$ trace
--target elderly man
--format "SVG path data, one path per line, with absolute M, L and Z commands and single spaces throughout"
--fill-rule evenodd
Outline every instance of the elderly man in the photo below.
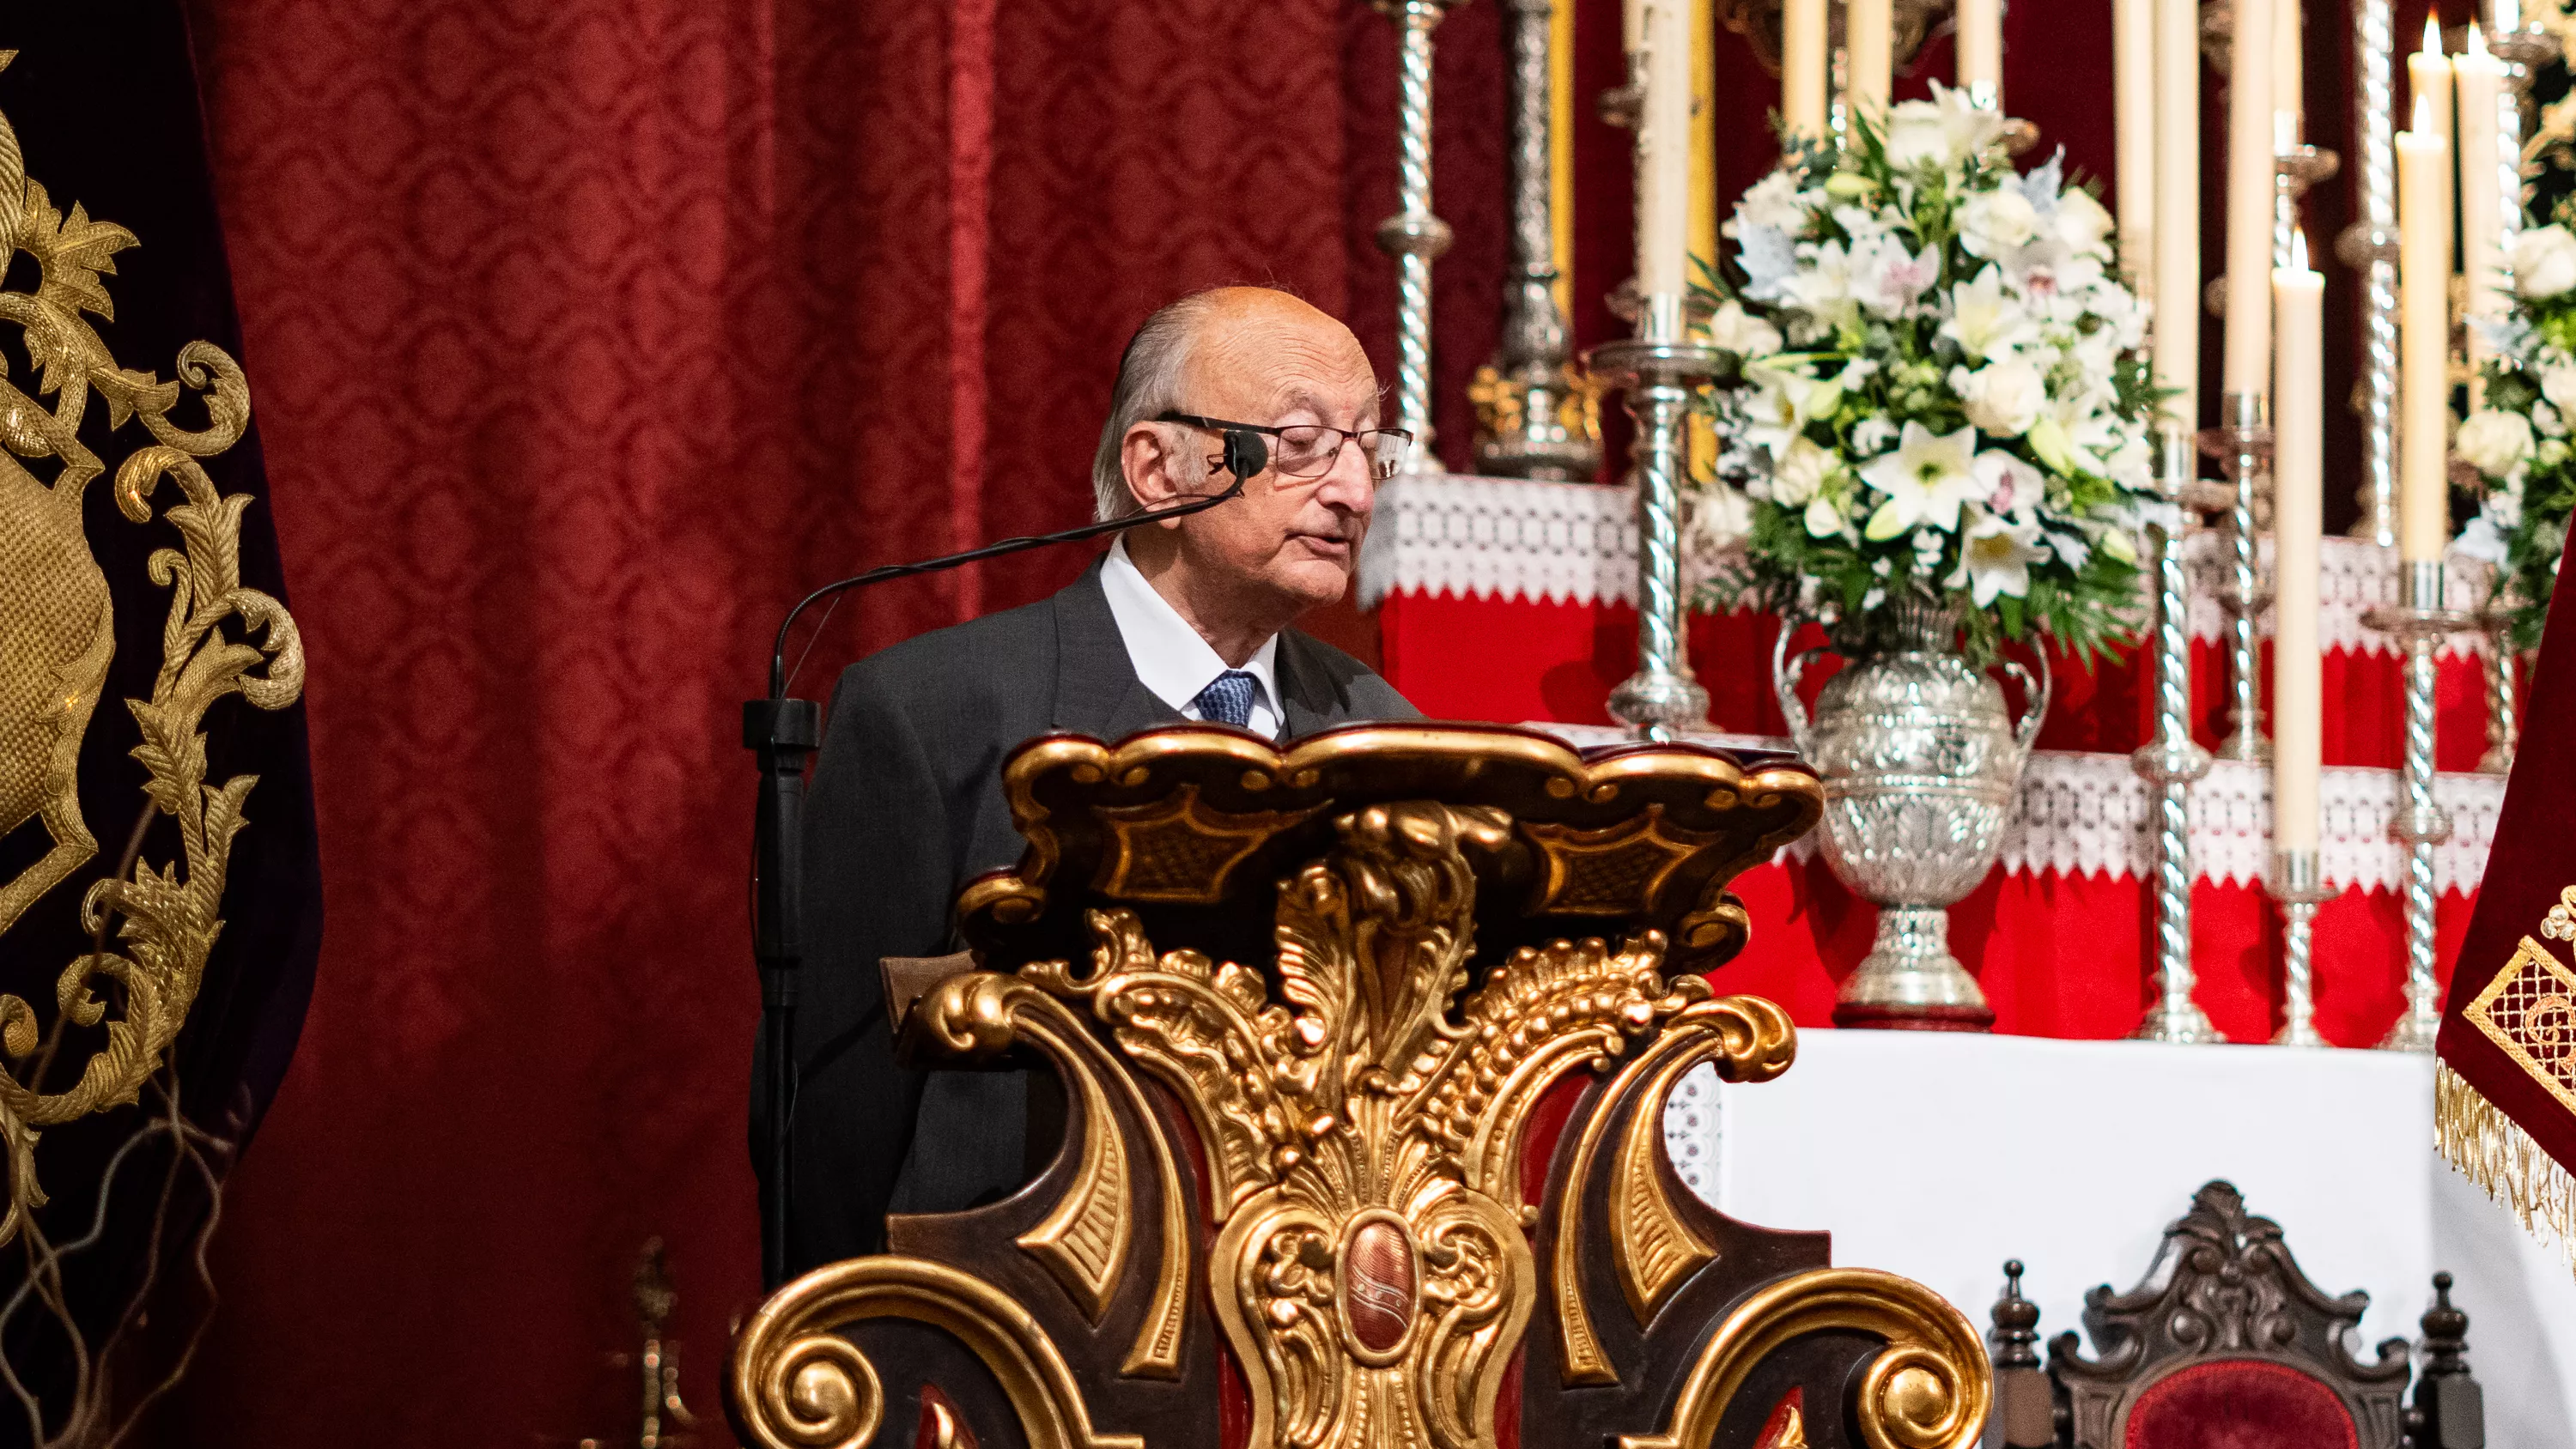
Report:
M 949 909 L 970 878 L 1017 862 L 1021 846 L 1000 791 L 1000 766 L 1015 747 L 1041 732 L 1071 731 L 1106 739 L 1185 719 L 1216 721 L 1282 740 L 1355 720 L 1417 717 L 1417 711 L 1359 661 L 1287 627 L 1301 612 L 1344 596 L 1371 513 L 1375 483 L 1400 467 L 1410 438 L 1377 425 L 1378 387 L 1362 348 L 1341 323 L 1283 292 L 1231 287 L 1187 296 L 1151 316 L 1128 345 L 1092 471 L 1099 516 L 1114 519 L 1225 489 L 1228 432 L 1259 436 L 1268 457 L 1235 501 L 1129 532 L 1074 583 L 1045 601 L 918 637 L 852 666 L 838 684 L 808 805 L 805 978 L 799 1014 L 792 1271 L 882 1248 L 886 1213 L 953 1210 L 1004 1197 L 1033 1175 L 1061 1127 L 1050 1096 L 1023 1073 L 919 1073 L 896 1066 L 882 998 L 880 958 L 933 956 L 955 950 Z

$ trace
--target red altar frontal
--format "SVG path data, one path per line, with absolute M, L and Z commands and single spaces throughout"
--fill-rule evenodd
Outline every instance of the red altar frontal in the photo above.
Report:
M 1617 739 L 1604 702 L 1634 666 L 1636 553 L 1632 493 L 1620 486 L 1418 475 L 1385 486 L 1362 565 L 1361 602 L 1377 611 L 1386 677 L 1432 717 L 1532 723 L 1588 744 Z M 2149 730 L 2138 655 L 2089 667 L 2053 655 L 2056 688 L 1995 873 L 1951 913 L 1951 948 L 1982 981 L 2000 1032 L 2066 1038 L 2125 1036 L 2149 1003 L 2148 792 L 2127 759 Z M 2397 600 L 2397 567 L 2388 552 L 2361 540 L 2327 539 L 2322 577 L 2325 698 L 2322 875 L 2337 895 L 2316 918 L 2317 1025 L 2338 1046 L 2375 1044 L 2404 1006 L 2403 849 L 2388 837 L 2401 749 L 2400 656 L 2395 642 L 2362 624 L 2368 609 Z M 2277 1026 L 2280 922 L 2261 885 L 2270 855 L 2268 773 L 2260 766 L 2219 762 L 2192 793 L 2193 947 L 2200 1005 L 2232 1041 L 2266 1041 Z M 1750 948 L 1723 971 L 1723 987 L 1778 999 L 1802 1026 L 1827 1024 L 1837 984 L 1869 951 L 1876 911 L 1843 887 L 1810 842 L 1738 880 L 1757 925 Z M 2446 978 L 2484 863 L 2503 778 L 2476 772 L 2487 743 L 2485 639 L 2456 635 L 2441 651 L 2437 795 L 2455 826 L 2436 856 L 2442 975 Z M 1785 748 L 1785 725 L 1769 681 L 1777 621 L 1765 615 L 1697 613 L 1688 628 L 1692 664 L 1711 696 L 1709 743 Z M 2207 530 L 2188 537 L 2195 730 L 2214 747 L 2225 726 L 2227 685 L 2220 583 L 2226 539 Z M 2473 600 L 2484 588 L 2482 564 L 2453 559 L 2448 597 Z M 1713 576 L 1724 559 L 1686 557 L 1686 586 Z M 1808 673 L 1808 700 L 1836 665 L 1830 657 Z

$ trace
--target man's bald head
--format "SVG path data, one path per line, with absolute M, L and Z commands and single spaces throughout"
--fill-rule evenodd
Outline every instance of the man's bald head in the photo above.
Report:
M 1125 479 L 1121 453 L 1131 428 L 1169 411 L 1223 411 L 1210 397 L 1296 393 L 1300 376 L 1371 376 L 1365 352 L 1344 323 L 1290 293 L 1269 287 L 1227 286 L 1193 292 L 1157 310 L 1141 325 L 1126 348 L 1095 457 L 1094 476 L 1096 516 L 1104 521 L 1134 514 L 1141 507 Z M 1268 416 L 1244 416 L 1236 421 L 1269 422 Z M 1294 400 L 1282 396 L 1278 403 L 1283 412 Z

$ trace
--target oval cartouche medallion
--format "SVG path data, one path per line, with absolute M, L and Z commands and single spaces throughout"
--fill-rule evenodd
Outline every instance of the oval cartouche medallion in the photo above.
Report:
M 1417 1314 L 1419 1274 L 1416 1248 L 1406 1224 L 1393 1213 L 1380 1210 L 1357 1215 L 1351 1222 L 1340 1256 L 1340 1294 L 1345 1325 L 1356 1355 L 1366 1362 L 1389 1361 L 1405 1344 Z

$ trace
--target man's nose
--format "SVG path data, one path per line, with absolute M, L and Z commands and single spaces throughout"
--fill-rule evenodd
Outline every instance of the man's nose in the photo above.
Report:
M 1356 438 L 1345 438 L 1332 466 L 1318 484 L 1316 497 L 1328 505 L 1365 517 L 1372 507 L 1375 488 L 1371 459 Z

